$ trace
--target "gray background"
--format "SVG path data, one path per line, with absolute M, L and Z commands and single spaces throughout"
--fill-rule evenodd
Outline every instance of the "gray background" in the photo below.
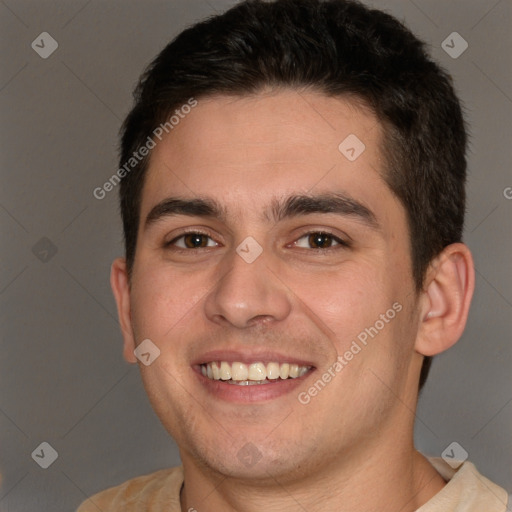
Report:
M 178 463 L 177 450 L 149 406 L 135 366 L 126 365 L 121 356 L 121 337 L 108 281 L 111 259 L 121 254 L 121 227 L 117 212 L 117 190 L 98 201 L 91 193 L 116 171 L 117 131 L 131 104 L 131 91 L 142 69 L 171 38 L 189 24 L 234 3 L 210 0 L 126 1 L 75 0 L 45 1 L 0 0 L 2 59 L 0 82 L 2 189 L 0 199 L 2 254 L 0 270 L 1 329 L 0 410 L 0 510 L 5 511 L 72 511 L 86 496 L 129 478 Z M 512 487 L 512 452 L 511 319 L 512 314 L 511 227 L 512 202 L 503 192 L 512 185 L 510 169 L 512 130 L 511 0 L 471 1 L 412 0 L 374 2 L 406 21 L 413 31 L 431 45 L 434 57 L 453 75 L 471 126 L 469 201 L 465 240 L 473 251 L 477 269 L 476 292 L 466 333 L 454 348 L 437 358 L 419 405 L 416 436 L 418 448 L 437 457 L 454 440 L 464 447 L 481 472 L 510 491 Z M 60 46 L 48 59 L 42 59 L 30 46 L 42 31 L 50 32 Z M 455 60 L 441 48 L 442 40 L 456 30 L 469 42 L 469 48 Z M 58 452 L 58 459 L 47 469 L 40 468 L 30 454 L 45 440 Z

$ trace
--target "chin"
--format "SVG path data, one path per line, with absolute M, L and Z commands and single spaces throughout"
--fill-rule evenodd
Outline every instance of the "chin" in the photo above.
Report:
M 250 442 L 231 441 L 227 446 L 216 443 L 216 450 L 212 448 L 213 443 L 206 446 L 195 445 L 193 449 L 188 452 L 188 461 L 193 465 L 202 467 L 206 473 L 213 473 L 230 478 L 239 479 L 241 483 L 245 480 L 253 484 L 258 483 L 263 486 L 268 485 L 275 485 L 277 479 L 282 483 L 299 479 L 304 474 L 306 466 L 320 465 L 321 461 L 314 459 L 315 449 L 311 447 L 309 455 L 304 446 L 294 442 L 282 441 L 277 447 L 273 441 L 273 446 L 265 445 L 264 442 L 257 445 Z M 301 446 L 301 452 L 298 452 L 294 446 Z M 183 460 L 186 468 L 187 460 Z M 237 449 L 239 443 L 242 447 Z

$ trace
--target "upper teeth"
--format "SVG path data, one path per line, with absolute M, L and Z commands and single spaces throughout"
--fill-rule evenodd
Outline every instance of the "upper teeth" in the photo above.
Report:
M 307 373 L 310 368 L 309 366 L 302 366 L 295 364 L 271 362 L 267 364 L 260 362 L 256 362 L 248 365 L 241 362 L 235 362 L 231 363 L 224 361 L 219 362 L 215 361 L 201 365 L 201 371 L 204 376 L 214 380 L 253 381 L 264 381 L 265 379 L 274 380 L 279 378 L 283 379 L 299 377 Z

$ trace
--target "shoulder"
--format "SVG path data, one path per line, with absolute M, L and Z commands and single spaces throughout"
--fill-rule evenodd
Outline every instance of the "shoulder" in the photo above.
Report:
M 418 509 L 417 512 L 436 512 L 448 510 L 458 512 L 482 511 L 491 512 L 506 512 L 508 498 L 507 491 L 482 475 L 471 462 L 454 461 L 450 464 L 440 458 L 429 457 L 428 460 L 447 483 L 444 488 L 427 503 Z
M 180 512 L 179 495 L 183 480 L 182 466 L 169 469 L 161 470 L 150 474 L 137 477 L 127 481 L 120 485 L 105 490 L 89 498 L 78 508 L 77 512 L 96 512 L 100 510 L 104 512 L 115 512 L 119 511 L 128 512 L 157 512 L 165 510 L 167 512 Z

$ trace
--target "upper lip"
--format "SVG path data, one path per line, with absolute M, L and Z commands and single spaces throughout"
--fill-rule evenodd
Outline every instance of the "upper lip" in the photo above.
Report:
M 197 365 L 206 364 L 215 361 L 225 361 L 230 363 L 239 362 L 246 364 L 261 362 L 265 364 L 271 362 L 296 364 L 300 366 L 315 366 L 311 361 L 272 351 L 258 350 L 259 351 L 237 350 L 214 350 L 203 354 L 192 361 L 192 365 Z

